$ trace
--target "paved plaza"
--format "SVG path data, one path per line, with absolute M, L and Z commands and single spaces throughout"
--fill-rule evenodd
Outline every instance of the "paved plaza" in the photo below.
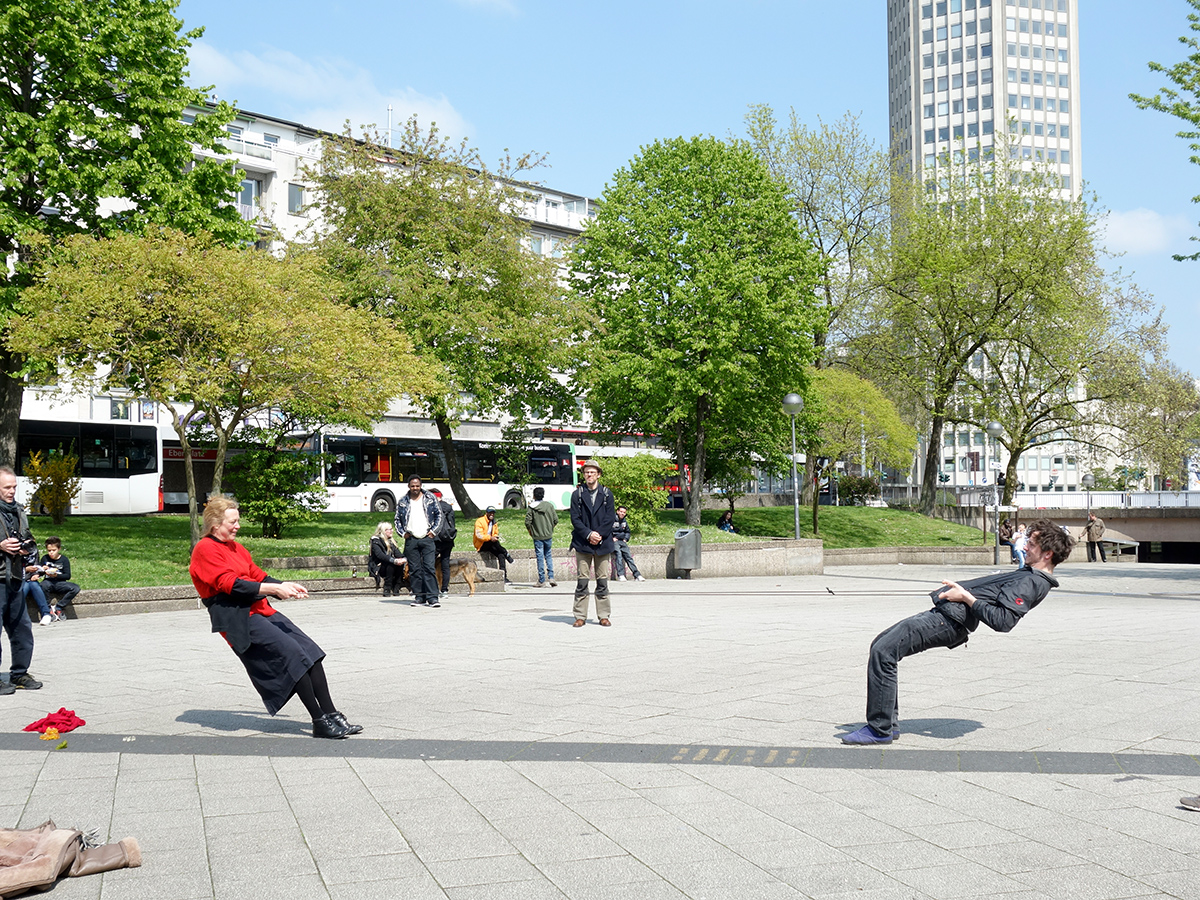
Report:
M 394 898 L 472 900 L 731 898 L 1000 899 L 1200 898 L 1200 815 L 1178 807 L 1179 796 L 1200 792 L 1200 568 L 1181 566 L 1068 564 L 1058 570 L 1063 585 L 1007 636 L 981 628 L 964 648 L 930 651 L 900 664 L 901 741 L 887 748 L 843 747 L 837 736 L 863 724 L 867 649 L 880 629 L 929 606 L 927 592 L 946 576 L 975 577 L 991 568 L 839 567 L 822 575 L 613 584 L 613 627 L 571 628 L 571 585 L 452 597 L 436 611 L 370 595 L 339 595 L 280 605 L 324 647 L 334 700 L 365 733 L 341 742 L 315 740 L 298 699 L 271 719 L 203 610 L 92 618 L 37 628 L 32 671 L 47 687 L 0 698 L 0 825 L 28 827 L 46 821 L 140 840 L 143 867 L 58 882 L 54 900 Z M 88 722 L 59 745 L 20 728 L 62 706 Z

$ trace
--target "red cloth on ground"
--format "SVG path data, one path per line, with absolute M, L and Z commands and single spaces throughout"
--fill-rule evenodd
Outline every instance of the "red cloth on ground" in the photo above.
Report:
M 24 727 L 23 731 L 44 733 L 51 727 L 56 728 L 60 734 L 66 733 L 86 724 L 85 720 L 76 716 L 74 711 L 60 708 L 56 713 L 52 713 L 45 717 Z

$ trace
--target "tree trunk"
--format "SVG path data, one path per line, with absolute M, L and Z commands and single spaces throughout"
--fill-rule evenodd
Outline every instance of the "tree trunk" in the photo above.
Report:
M 18 374 L 12 374 L 19 370 L 21 363 L 20 359 L 6 349 L 0 349 L 0 461 L 17 469 L 17 444 L 24 380 Z
M 687 525 L 695 527 L 700 525 L 703 499 L 704 473 L 706 458 L 706 445 L 705 417 L 709 406 L 707 398 L 702 396 L 696 400 L 696 429 L 690 487 L 685 512 L 685 521 Z
M 220 496 L 223 492 L 223 475 L 230 433 L 233 427 L 232 420 L 228 427 L 224 429 L 216 425 L 219 420 L 217 416 L 211 416 L 210 421 L 214 422 L 214 428 L 217 438 L 217 444 L 213 475 L 212 486 L 210 496 Z
M 806 458 L 803 468 L 803 480 L 800 486 L 800 499 L 802 503 L 808 503 L 812 501 L 814 491 L 818 491 L 816 485 L 817 481 L 816 464 L 814 455 L 806 450 L 805 453 Z
M 1018 457 L 1010 452 L 1008 461 L 1005 472 L 1006 483 L 1004 487 L 1001 503 L 1005 506 L 1011 505 L 1014 493 L 1017 488 L 1018 481 L 1016 473 L 1016 466 Z
M 917 511 L 926 516 L 932 515 L 936 501 L 936 495 L 938 482 L 937 477 L 940 470 L 940 459 L 942 451 L 942 433 L 945 421 L 944 414 L 939 413 L 934 415 L 931 422 L 922 483 L 922 490 Z
M 814 473 L 812 477 L 810 486 L 811 490 L 812 522 L 814 539 L 819 533 L 819 500 L 820 496 L 819 485 L 819 481 L 821 473 L 817 471 L 814 463 Z M 806 471 L 808 467 L 806 462 Z
M 434 415 L 433 419 L 437 427 L 445 456 L 447 471 L 452 492 L 464 516 L 478 518 L 482 513 L 467 493 L 458 464 L 451 427 L 444 415 Z
M 201 539 L 201 523 L 191 449 L 186 432 L 186 426 L 181 424 L 175 424 L 174 429 L 180 441 L 185 471 L 187 490 L 191 537 L 191 542 L 193 546 Z M 177 423 L 181 421 L 178 416 L 173 415 L 173 421 Z

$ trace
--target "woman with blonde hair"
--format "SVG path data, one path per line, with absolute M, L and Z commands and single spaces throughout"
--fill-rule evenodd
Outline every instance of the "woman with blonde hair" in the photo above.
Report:
M 249 551 L 235 540 L 241 522 L 237 503 L 223 496 L 209 499 L 204 511 L 204 535 L 193 549 L 189 571 L 200 598 L 208 610 L 213 632 L 220 632 L 239 658 L 272 717 L 296 694 L 312 716 L 314 737 L 338 739 L 362 732 L 361 726 L 351 725 L 333 704 L 323 666 L 324 651 L 288 618 L 270 605 L 270 598 L 287 599 L 307 597 L 307 590 L 302 584 L 278 581 L 253 564 Z
M 381 578 L 383 585 L 383 597 L 389 597 L 393 595 L 399 596 L 406 562 L 399 547 L 394 540 L 394 529 L 390 522 L 380 522 L 374 534 L 369 541 L 368 571 L 376 580 L 376 588 Z

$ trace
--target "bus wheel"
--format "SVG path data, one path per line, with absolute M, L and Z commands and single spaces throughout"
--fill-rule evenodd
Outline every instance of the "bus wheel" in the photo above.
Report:
M 525 498 L 521 491 L 514 489 L 506 493 L 503 504 L 505 509 L 520 509 L 526 506 Z
M 396 507 L 396 503 L 395 499 L 391 493 L 384 491 L 380 491 L 373 496 L 371 502 L 371 511 L 378 513 L 394 514 Z

